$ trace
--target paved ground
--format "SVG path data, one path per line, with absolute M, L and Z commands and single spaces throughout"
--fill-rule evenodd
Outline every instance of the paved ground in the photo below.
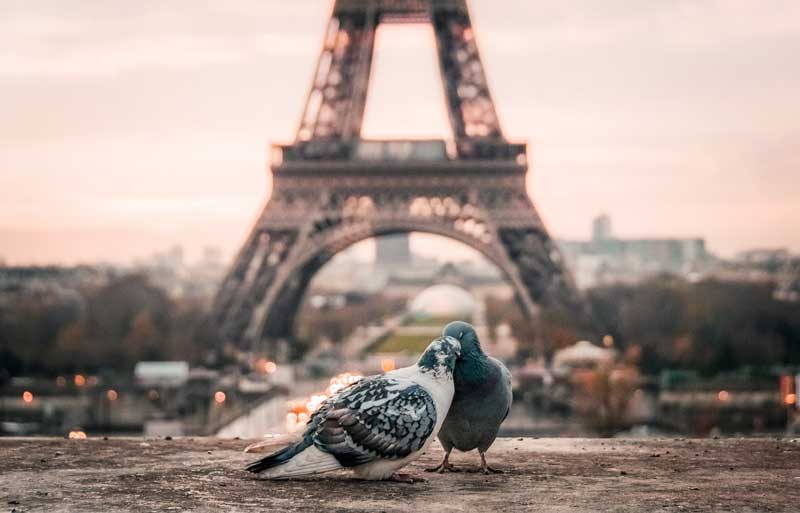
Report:
M 507 474 L 486 476 L 477 473 L 425 474 L 429 482 L 413 484 L 356 481 L 344 473 L 307 481 L 281 482 L 258 481 L 240 468 L 255 455 L 240 452 L 247 442 L 210 439 L 100 439 L 78 440 L 48 439 L 0 439 L 0 511 L 216 511 L 437 512 L 538 511 L 567 512 L 736 511 L 800 511 L 800 443 L 793 440 L 751 439 L 695 440 L 513 439 L 497 440 L 491 460 L 497 466 L 508 470 Z M 433 464 L 442 456 L 438 445 L 409 469 L 414 472 Z M 477 465 L 476 455 L 457 455 L 455 463 L 469 469 Z

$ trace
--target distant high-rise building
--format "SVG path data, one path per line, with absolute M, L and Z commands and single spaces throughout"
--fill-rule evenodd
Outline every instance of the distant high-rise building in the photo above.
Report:
M 376 258 L 375 262 L 377 266 L 394 268 L 411 265 L 412 261 L 412 254 L 410 248 L 409 235 L 408 233 L 385 236 L 376 239 Z
M 660 273 L 666 273 L 690 277 L 707 269 L 712 260 L 705 247 L 705 241 L 701 238 L 653 238 L 623 239 L 613 237 L 611 220 L 608 215 L 600 215 L 592 220 L 592 236 L 590 241 L 558 241 L 575 276 L 578 286 L 582 288 L 610 283 L 635 282 Z
M 611 218 L 606 214 L 601 214 L 593 219 L 592 226 L 592 238 L 594 241 L 609 240 L 612 236 L 612 229 Z

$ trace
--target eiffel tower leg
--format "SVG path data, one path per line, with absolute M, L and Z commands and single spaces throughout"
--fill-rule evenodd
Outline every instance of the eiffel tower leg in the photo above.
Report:
M 580 297 L 558 247 L 548 233 L 525 189 L 524 179 L 517 178 L 518 183 L 494 189 L 487 188 L 480 195 L 480 201 L 494 227 L 496 252 L 501 255 L 499 260 L 507 270 L 506 274 L 515 291 L 518 303 L 523 312 L 533 325 L 535 332 L 541 335 L 540 312 L 543 306 L 555 309 L 562 313 L 575 328 L 583 329 L 589 325 L 589 316 L 584 303 Z M 536 345 L 543 349 L 543 340 L 537 340 Z
M 541 304 L 547 304 L 565 308 L 575 308 L 578 301 L 570 278 L 563 269 L 563 263 L 559 252 L 543 227 L 528 226 L 526 227 L 504 227 L 499 229 L 500 241 L 516 269 L 524 287 L 533 302 Z
M 276 181 L 276 189 L 222 284 L 216 297 L 214 307 L 215 319 L 227 340 L 243 350 L 265 354 L 276 360 L 289 359 L 289 346 L 293 337 L 293 321 L 308 284 L 316 271 L 333 256 L 336 251 L 327 251 L 312 238 L 313 234 L 323 232 L 330 226 L 337 223 L 337 219 L 320 212 L 328 202 L 325 194 L 311 188 L 303 189 L 286 180 L 288 187 L 283 187 L 284 182 Z
M 276 287 L 291 265 L 292 252 L 296 250 L 303 233 L 303 226 L 308 220 L 286 218 L 286 202 L 275 196 L 267 205 L 223 282 L 214 301 L 215 320 L 225 338 L 239 348 L 267 354 L 276 359 L 277 345 L 285 346 L 291 335 L 291 327 L 278 323 L 272 329 L 273 338 L 269 340 L 254 334 L 254 323 L 258 321 L 274 299 Z
M 271 286 L 280 269 L 286 253 L 297 237 L 297 230 L 262 228 L 257 227 L 240 253 L 229 274 L 224 281 L 217 296 L 214 309 L 220 330 L 229 341 L 240 347 L 244 347 L 249 341 L 245 341 L 244 335 L 250 323 L 253 313 Z M 249 343 L 247 349 L 253 348 Z

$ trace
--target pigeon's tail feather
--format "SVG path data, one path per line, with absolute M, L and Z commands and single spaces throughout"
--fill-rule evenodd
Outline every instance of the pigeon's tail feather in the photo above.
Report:
M 245 470 L 255 473 L 258 473 L 268 469 L 285 463 L 311 446 L 311 440 L 304 437 L 301 441 L 287 446 L 263 458 L 248 465 Z
M 282 479 L 306 476 L 335 470 L 343 468 L 333 455 L 321 451 L 312 445 L 309 439 L 285 448 L 247 466 L 246 470 L 258 474 L 261 479 Z

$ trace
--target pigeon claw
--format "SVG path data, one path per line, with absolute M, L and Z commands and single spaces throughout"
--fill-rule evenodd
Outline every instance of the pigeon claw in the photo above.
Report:
M 481 461 L 481 469 L 482 473 L 486 475 L 491 474 L 502 474 L 506 472 L 494 468 L 489 465 L 486 460 L 485 453 L 480 453 Z
M 431 468 L 426 468 L 424 472 L 435 472 L 439 473 L 456 472 L 460 472 L 460 470 L 452 464 L 443 462 L 443 463 L 435 467 Z
M 447 451 L 442 461 L 437 467 L 425 469 L 426 472 L 436 472 L 440 473 L 453 472 L 459 472 L 449 461 L 450 452 Z

